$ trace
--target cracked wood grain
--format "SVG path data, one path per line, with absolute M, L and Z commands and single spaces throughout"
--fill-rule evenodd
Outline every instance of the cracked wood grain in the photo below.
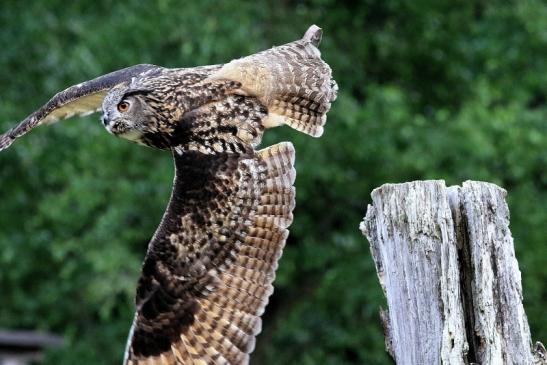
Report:
M 388 351 L 398 364 L 543 364 L 545 354 L 532 350 L 530 331 L 522 303 L 521 277 L 509 227 L 509 211 L 505 201 L 506 191 L 492 184 L 468 181 L 460 187 L 455 186 L 447 188 L 443 180 L 436 180 L 384 185 L 372 192 L 372 202 L 360 227 L 369 241 L 379 280 L 387 299 L 388 309 L 382 313 Z

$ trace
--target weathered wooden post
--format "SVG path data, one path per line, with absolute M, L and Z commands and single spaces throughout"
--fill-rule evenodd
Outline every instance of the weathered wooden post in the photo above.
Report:
M 468 181 L 460 187 L 446 187 L 444 181 L 419 181 L 403 184 L 386 184 L 372 192 L 373 203 L 368 208 L 366 216 L 360 227 L 368 239 L 380 282 L 388 301 L 388 312 L 381 312 L 386 334 L 386 348 L 398 364 L 532 364 L 545 362 L 545 353 L 541 344 L 536 345 L 537 350 L 532 350 L 530 332 L 522 302 L 521 277 L 514 251 L 513 242 L 509 228 L 509 211 L 504 199 L 506 192 L 493 184 Z

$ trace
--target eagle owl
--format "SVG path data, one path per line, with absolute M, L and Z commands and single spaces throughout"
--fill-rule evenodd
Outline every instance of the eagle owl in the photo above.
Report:
M 47 103 L 0 137 L 0 150 L 9 147 L 14 140 L 36 126 L 102 110 L 101 122 L 111 134 L 151 147 L 171 151 L 175 164 L 175 178 L 171 197 L 161 222 L 149 244 L 136 292 L 136 311 L 125 351 L 125 364 L 246 364 L 254 348 L 256 335 L 261 331 L 261 316 L 272 292 L 275 273 L 287 236 L 295 201 L 294 147 L 287 141 L 257 151 L 264 129 L 284 124 L 315 137 L 321 136 L 331 102 L 336 98 L 337 86 L 326 63 L 321 60 L 318 48 L 322 29 L 312 25 L 302 39 L 221 65 L 171 69 L 145 64 L 128 67 L 71 87 L 57 94 Z

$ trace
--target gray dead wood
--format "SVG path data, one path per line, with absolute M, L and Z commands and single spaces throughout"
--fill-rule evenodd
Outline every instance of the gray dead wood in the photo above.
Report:
M 543 351 L 532 351 L 530 331 L 522 303 L 521 277 L 509 227 L 509 212 L 505 199 L 506 192 L 493 184 L 467 181 L 460 187 L 446 187 L 444 181 L 422 181 L 400 184 L 386 184 L 372 192 L 372 202 L 360 227 L 369 240 L 380 283 L 387 298 L 388 311 L 382 313 L 386 337 L 386 348 L 398 364 L 527 364 L 542 363 Z

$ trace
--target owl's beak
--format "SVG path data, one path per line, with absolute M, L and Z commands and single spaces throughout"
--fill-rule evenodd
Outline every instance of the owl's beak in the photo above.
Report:
M 101 116 L 101 120 L 102 124 L 107 128 L 110 122 L 110 117 L 108 111 L 107 111 L 103 108 L 102 114 Z

